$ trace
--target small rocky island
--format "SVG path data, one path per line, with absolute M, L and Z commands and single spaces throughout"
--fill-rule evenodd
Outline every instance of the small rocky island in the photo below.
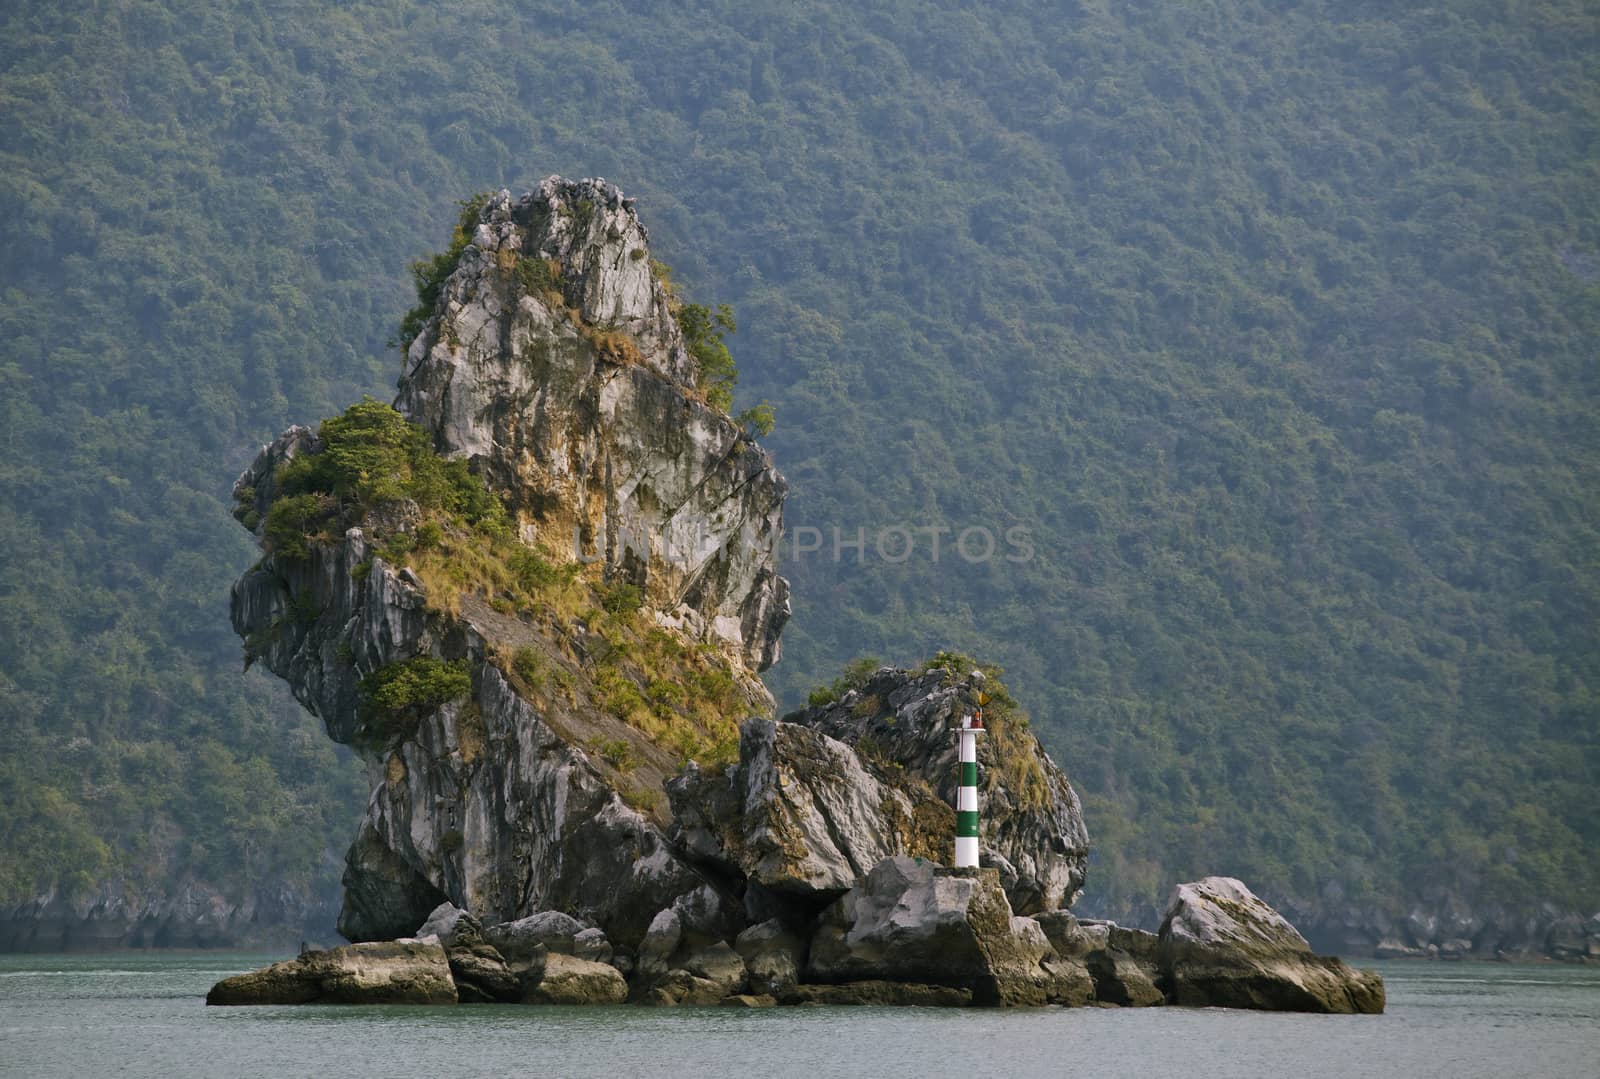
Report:
M 504 192 L 468 204 L 450 250 L 418 268 L 422 306 L 406 319 L 410 345 L 395 407 L 368 400 L 314 429 L 295 426 L 265 448 L 235 486 L 236 517 L 256 534 L 264 555 L 233 587 L 233 620 L 250 662 L 261 662 L 370 767 L 373 794 L 347 858 L 340 930 L 352 943 L 218 982 L 210 1004 L 351 1003 L 1127 1005 L 1182 1004 L 1346 1013 L 1383 1011 L 1382 980 L 1315 954 L 1291 925 L 1236 880 L 1216 877 L 1177 886 L 1158 934 L 1073 917 L 1090 849 L 1078 798 L 992 670 L 947 653 L 914 670 L 854 670 L 781 721 L 757 674 L 778 659 L 789 588 L 775 569 L 786 485 L 742 418 L 730 417 L 718 314 L 678 299 L 629 200 L 605 181 L 550 179 L 519 199 Z M 980 744 L 982 868 L 950 869 L 957 773 L 953 727 L 982 700 L 988 732 Z

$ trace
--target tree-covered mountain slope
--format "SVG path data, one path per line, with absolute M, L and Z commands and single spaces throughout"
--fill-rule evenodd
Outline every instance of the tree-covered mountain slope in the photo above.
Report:
M 638 197 L 679 289 L 737 312 L 738 408 L 768 399 L 779 423 L 765 443 L 790 480 L 789 529 L 823 544 L 788 561 L 795 611 L 769 685 L 789 705 L 860 653 L 907 664 L 946 646 L 994 660 L 1083 795 L 1095 851 L 1084 906 L 1119 913 L 1146 911 L 1175 879 L 1228 872 L 1310 927 L 1421 909 L 1593 909 L 1600 900 L 1600 563 L 1596 359 L 1600 319 L 1600 18 L 1580 0 L 1399 6 L 1367 3 L 713 2 L 218 3 L 13 3 L 0 16 L 0 897 L 160 894 L 187 879 L 236 897 L 262 887 L 323 895 L 337 886 L 331 850 L 359 815 L 360 781 L 295 707 L 241 667 L 226 618 L 228 584 L 254 557 L 228 515 L 228 486 L 258 446 L 288 423 L 393 391 L 411 260 L 446 244 L 458 198 L 559 173 L 604 176 Z M 993 558 L 967 561 L 954 541 L 976 527 L 1000 537 Z M 891 525 L 914 530 L 910 557 L 887 559 L 875 540 Z

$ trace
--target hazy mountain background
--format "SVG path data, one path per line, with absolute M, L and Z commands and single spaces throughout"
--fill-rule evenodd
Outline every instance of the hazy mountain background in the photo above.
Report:
M 226 616 L 228 584 L 255 556 L 227 509 L 230 482 L 263 440 L 393 387 L 400 359 L 387 345 L 410 301 L 407 261 L 444 244 L 459 198 L 553 174 L 606 176 L 633 195 L 683 293 L 736 308 L 740 406 L 771 400 L 779 426 L 766 442 L 793 485 L 788 523 L 824 530 L 825 552 L 790 565 L 796 611 L 770 684 L 787 706 L 861 653 L 907 664 L 947 646 L 996 662 L 1085 798 L 1096 850 L 1086 908 L 1139 915 L 1177 878 L 1226 871 L 1298 912 L 1433 903 L 1593 909 L 1600 901 L 1600 444 L 1596 424 L 1600 303 L 1600 15 L 1584 1 L 1395 3 L 1135 0 L 1120 2 L 375 2 L 56 1 L 7 4 L 0 22 L 0 903 L 123 880 L 136 892 L 186 879 L 331 892 L 366 789 L 356 767 L 265 677 L 244 676 Z M 927 535 L 908 561 L 831 559 L 831 537 L 894 525 L 951 527 L 935 564 Z M 949 551 L 954 532 L 1026 528 L 1035 557 L 970 564 Z

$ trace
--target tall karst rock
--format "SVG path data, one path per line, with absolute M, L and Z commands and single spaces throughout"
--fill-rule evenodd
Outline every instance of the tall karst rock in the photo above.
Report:
M 554 546 L 579 547 L 647 590 L 648 601 L 697 636 L 707 632 L 736 646 L 749 670 L 763 670 L 778 659 L 780 630 L 788 615 L 788 585 L 774 570 L 785 485 L 768 458 L 727 415 L 707 405 L 695 386 L 700 374 L 674 315 L 675 302 L 653 268 L 644 227 L 618 189 L 601 181 L 566 182 L 553 178 L 516 201 L 503 192 L 488 202 L 430 323 L 410 346 L 397 406 L 432 435 L 440 453 L 467 457 L 512 508 L 527 540 L 545 536 Z
M 946 726 L 960 677 L 887 672 L 839 708 L 772 724 L 772 701 L 756 675 L 777 660 L 789 589 L 776 570 L 785 484 L 762 448 L 722 409 L 702 367 L 705 338 L 685 339 L 686 312 L 651 256 L 632 202 L 605 181 L 550 179 L 519 199 L 503 192 L 471 204 L 449 253 L 427 264 L 395 409 L 369 400 L 314 430 L 296 426 L 265 448 L 235 486 L 236 516 L 259 537 L 265 556 L 234 585 L 233 620 L 251 662 L 261 661 L 370 766 L 373 794 L 348 857 L 340 930 L 355 941 L 407 936 L 446 899 L 491 924 L 558 909 L 604 929 L 621 954 L 640 953 L 650 927 L 681 926 L 682 940 L 731 940 L 751 920 L 814 914 L 882 856 L 937 855 L 946 821 Z M 1025 730 L 996 767 L 999 819 L 993 849 L 1018 905 L 1041 910 L 1070 902 L 1081 882 L 1086 841 L 1075 794 Z M 786 827 L 784 849 L 753 870 L 771 821 Z M 829 836 L 830 814 L 851 814 L 851 836 Z M 856 807 L 832 804 L 862 791 L 874 796 Z

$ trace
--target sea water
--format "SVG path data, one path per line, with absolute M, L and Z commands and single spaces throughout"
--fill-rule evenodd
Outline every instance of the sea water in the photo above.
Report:
M 202 996 L 217 979 L 285 957 L 231 953 L 123 953 L 99 956 L 0 956 L 0 1076 L 273 1077 L 437 1076 L 801 1077 L 1118 1077 L 1469 1077 L 1600 1076 L 1600 968 L 1476 963 L 1375 963 L 1387 982 L 1388 1010 L 1383 1016 L 1312 1016 L 1189 1008 L 970 1010 L 816 1007 L 765 1010 L 517 1007 L 205 1007 Z

